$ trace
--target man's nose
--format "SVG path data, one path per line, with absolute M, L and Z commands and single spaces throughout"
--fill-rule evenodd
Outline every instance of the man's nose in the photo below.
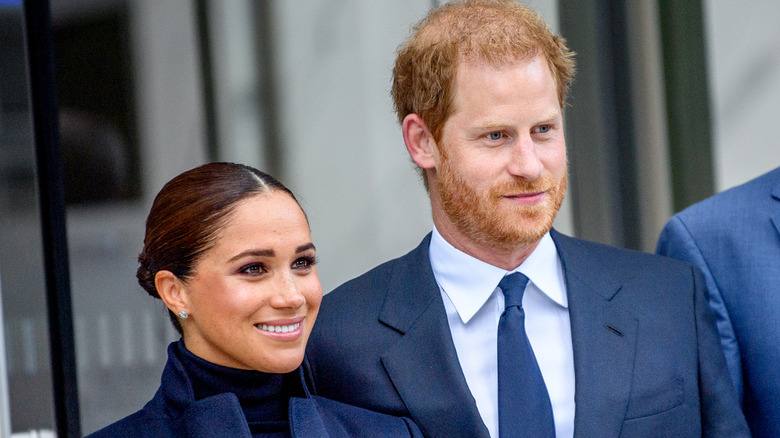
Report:
M 541 176 L 543 167 L 537 153 L 536 146 L 530 135 L 526 135 L 519 138 L 517 142 L 511 150 L 509 161 L 507 168 L 508 172 L 513 175 L 524 179 L 528 181 L 533 181 L 537 179 Z

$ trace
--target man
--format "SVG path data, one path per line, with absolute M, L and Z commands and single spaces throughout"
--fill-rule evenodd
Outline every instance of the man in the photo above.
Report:
M 565 194 L 567 172 L 562 110 L 573 71 L 573 55 L 535 13 L 515 2 L 481 0 L 445 4 L 422 20 L 398 56 L 394 70 L 393 95 L 408 152 L 423 173 L 431 201 L 434 229 L 416 249 L 345 284 L 325 297 L 307 352 L 318 393 L 359 406 L 412 418 L 428 437 L 558 436 L 569 437 L 746 436 L 747 430 L 727 374 L 712 315 L 703 298 L 703 279 L 692 266 L 670 259 L 616 249 L 563 236 L 550 228 Z
M 780 167 L 753 180 L 707 199 L 675 215 L 666 225 L 659 238 L 657 253 L 690 262 L 701 268 L 705 275 L 710 303 L 716 311 L 718 326 L 727 363 L 738 394 L 742 399 L 744 412 L 754 437 L 780 437 L 780 302 Z

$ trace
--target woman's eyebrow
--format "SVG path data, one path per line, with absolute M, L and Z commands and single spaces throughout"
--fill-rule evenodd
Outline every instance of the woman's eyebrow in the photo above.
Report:
M 311 249 L 316 250 L 316 248 L 314 244 L 312 243 L 307 243 L 296 248 L 296 253 L 304 252 L 305 251 Z
M 232 262 L 247 256 L 253 256 L 274 257 L 276 252 L 272 249 L 262 249 L 260 250 L 256 249 L 253 250 L 247 250 L 240 253 L 230 259 L 229 262 Z

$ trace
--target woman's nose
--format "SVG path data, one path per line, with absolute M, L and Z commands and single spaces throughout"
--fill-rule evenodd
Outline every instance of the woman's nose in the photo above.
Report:
M 280 308 L 290 308 L 297 309 L 305 304 L 305 298 L 298 289 L 294 276 L 290 273 L 282 276 L 283 278 L 277 284 L 278 291 L 276 291 L 272 300 L 272 306 Z

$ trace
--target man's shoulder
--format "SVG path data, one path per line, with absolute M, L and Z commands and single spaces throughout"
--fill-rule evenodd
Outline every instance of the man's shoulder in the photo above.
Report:
M 585 262 L 588 267 L 598 272 L 605 268 L 623 271 L 630 267 L 647 270 L 648 269 L 690 269 L 690 264 L 658 255 L 636 250 L 619 247 L 569 236 L 559 233 L 553 232 L 554 240 L 564 265 L 573 258 Z
M 713 214 L 724 215 L 752 215 L 756 213 L 756 202 L 762 199 L 771 200 L 772 195 L 780 197 L 780 166 L 747 182 L 714 195 L 690 206 L 675 215 L 675 217 L 686 223 L 706 221 L 707 222 L 723 222 L 711 220 Z
M 564 236 L 557 240 L 568 288 L 570 304 L 580 312 L 584 308 L 576 297 L 591 296 L 581 292 L 589 290 L 609 299 L 615 296 L 620 298 L 614 303 L 623 303 L 628 312 L 638 311 L 643 315 L 660 315 L 668 309 L 675 308 L 683 309 L 693 301 L 696 293 L 701 289 L 704 281 L 697 269 L 688 262 L 658 255 Z
M 171 419 L 145 406 L 144 408 L 126 417 L 87 436 L 87 438 L 96 438 L 126 436 L 173 436 L 175 435 L 171 427 L 173 423 Z
M 566 236 L 560 235 L 555 238 L 567 281 L 575 281 L 595 287 L 608 289 L 623 286 L 632 289 L 645 291 L 646 280 L 652 278 L 658 287 L 654 288 L 655 293 L 667 294 L 671 290 L 693 290 L 696 282 L 695 268 L 688 262 L 645 252 L 623 248 Z M 684 296 L 677 293 L 672 295 Z

